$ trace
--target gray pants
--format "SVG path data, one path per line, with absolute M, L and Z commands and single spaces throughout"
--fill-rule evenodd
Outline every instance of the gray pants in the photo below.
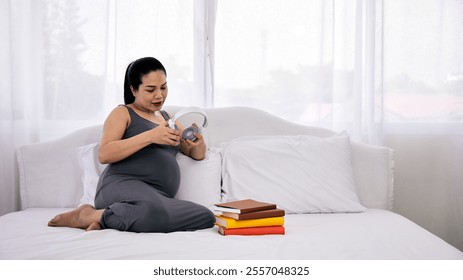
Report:
M 203 229 L 213 227 L 215 220 L 214 214 L 207 208 L 201 205 L 188 201 L 179 200 L 172 198 L 158 190 L 152 186 L 140 180 L 132 179 L 127 179 L 107 184 L 103 187 L 98 189 L 95 200 L 95 207 L 98 209 L 105 209 L 100 222 L 103 228 L 109 228 L 123 231 L 142 232 L 158 232 L 189 231 Z

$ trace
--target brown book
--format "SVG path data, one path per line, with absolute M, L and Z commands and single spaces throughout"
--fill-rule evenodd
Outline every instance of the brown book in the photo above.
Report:
M 279 234 L 284 235 L 285 233 L 285 228 L 282 226 L 268 226 L 266 227 L 262 227 L 240 228 L 234 228 L 230 229 L 222 227 L 219 227 L 218 232 L 223 235 L 260 235 Z
M 247 213 L 242 214 L 227 212 L 222 212 L 222 216 L 228 217 L 237 220 L 244 220 L 255 219 L 272 217 L 276 217 L 285 216 L 285 210 L 281 209 L 276 208 L 276 209 L 265 210 Z
M 214 204 L 214 210 L 225 212 L 228 212 L 241 214 L 259 211 L 272 209 L 276 209 L 276 204 L 269 203 L 265 202 L 256 201 L 251 199 L 246 199 L 242 200 L 238 200 L 224 203 Z

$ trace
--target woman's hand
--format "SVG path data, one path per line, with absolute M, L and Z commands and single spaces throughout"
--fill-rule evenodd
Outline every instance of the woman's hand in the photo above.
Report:
M 165 121 L 150 131 L 150 134 L 152 138 L 152 143 L 160 144 L 163 145 L 178 146 L 180 143 L 181 138 L 180 133 L 178 130 L 173 129 L 169 127 L 168 122 L 169 121 Z
M 193 141 L 186 139 L 181 139 L 181 149 L 183 153 L 192 158 L 196 160 L 201 160 L 205 158 L 206 149 L 206 145 L 203 136 L 199 133 L 197 133 L 193 135 L 197 138 Z M 198 127 L 197 126 L 194 122 L 192 126 Z

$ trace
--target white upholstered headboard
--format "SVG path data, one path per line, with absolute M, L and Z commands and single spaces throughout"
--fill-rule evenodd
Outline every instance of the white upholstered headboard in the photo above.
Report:
M 34 195 L 41 196 L 45 205 L 54 201 L 46 201 L 48 197 L 55 199 L 60 194 L 43 195 L 42 190 L 23 189 L 29 185 L 24 167 L 35 162 L 45 167 L 48 172 L 34 176 L 34 180 L 42 180 L 46 182 L 53 182 L 75 190 L 75 195 L 71 198 L 63 196 L 60 206 L 67 207 L 72 207 L 77 199 L 82 195 L 79 169 L 74 159 L 76 148 L 81 146 L 99 141 L 102 130 L 102 125 L 84 128 L 64 137 L 53 141 L 28 145 L 19 148 L 17 152 L 20 176 L 21 208 L 38 207 L 30 202 L 38 200 L 29 198 Z M 229 141 L 241 136 L 262 135 L 298 135 L 303 134 L 324 137 L 335 135 L 335 132 L 321 128 L 305 126 L 292 123 L 270 114 L 256 109 L 245 107 L 229 107 L 223 108 L 205 109 L 209 123 L 204 133 L 205 138 L 209 147 L 215 146 L 222 142 Z M 356 187 L 361 203 L 368 208 L 376 208 L 392 210 L 393 202 L 393 151 L 387 147 L 368 145 L 360 143 L 352 142 L 352 157 Z M 165 109 L 172 115 L 183 107 L 166 107 Z M 77 170 L 71 174 L 63 174 L 65 170 Z

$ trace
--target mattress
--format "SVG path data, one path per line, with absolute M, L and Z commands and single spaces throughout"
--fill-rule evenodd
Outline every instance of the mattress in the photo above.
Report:
M 57 214 L 72 209 L 60 208 L 30 208 L 25 210 L 8 214 L 0 217 L 0 259 L 8 260 L 33 259 L 44 259 L 48 260 L 65 259 L 77 260 L 84 259 L 124 259 L 147 260 L 151 259 L 166 260 L 225 260 L 232 259 L 239 260 L 268 259 L 279 260 L 311 259 L 325 260 L 366 259 L 389 260 L 414 259 L 418 260 L 463 259 L 463 253 L 436 236 L 407 219 L 388 210 L 370 209 L 363 213 L 329 214 L 298 214 L 286 215 L 285 220 L 286 235 L 238 236 L 221 236 L 215 228 L 191 232 L 155 233 L 135 233 L 110 230 L 93 231 L 87 232 L 79 229 L 47 227 L 48 220 Z

